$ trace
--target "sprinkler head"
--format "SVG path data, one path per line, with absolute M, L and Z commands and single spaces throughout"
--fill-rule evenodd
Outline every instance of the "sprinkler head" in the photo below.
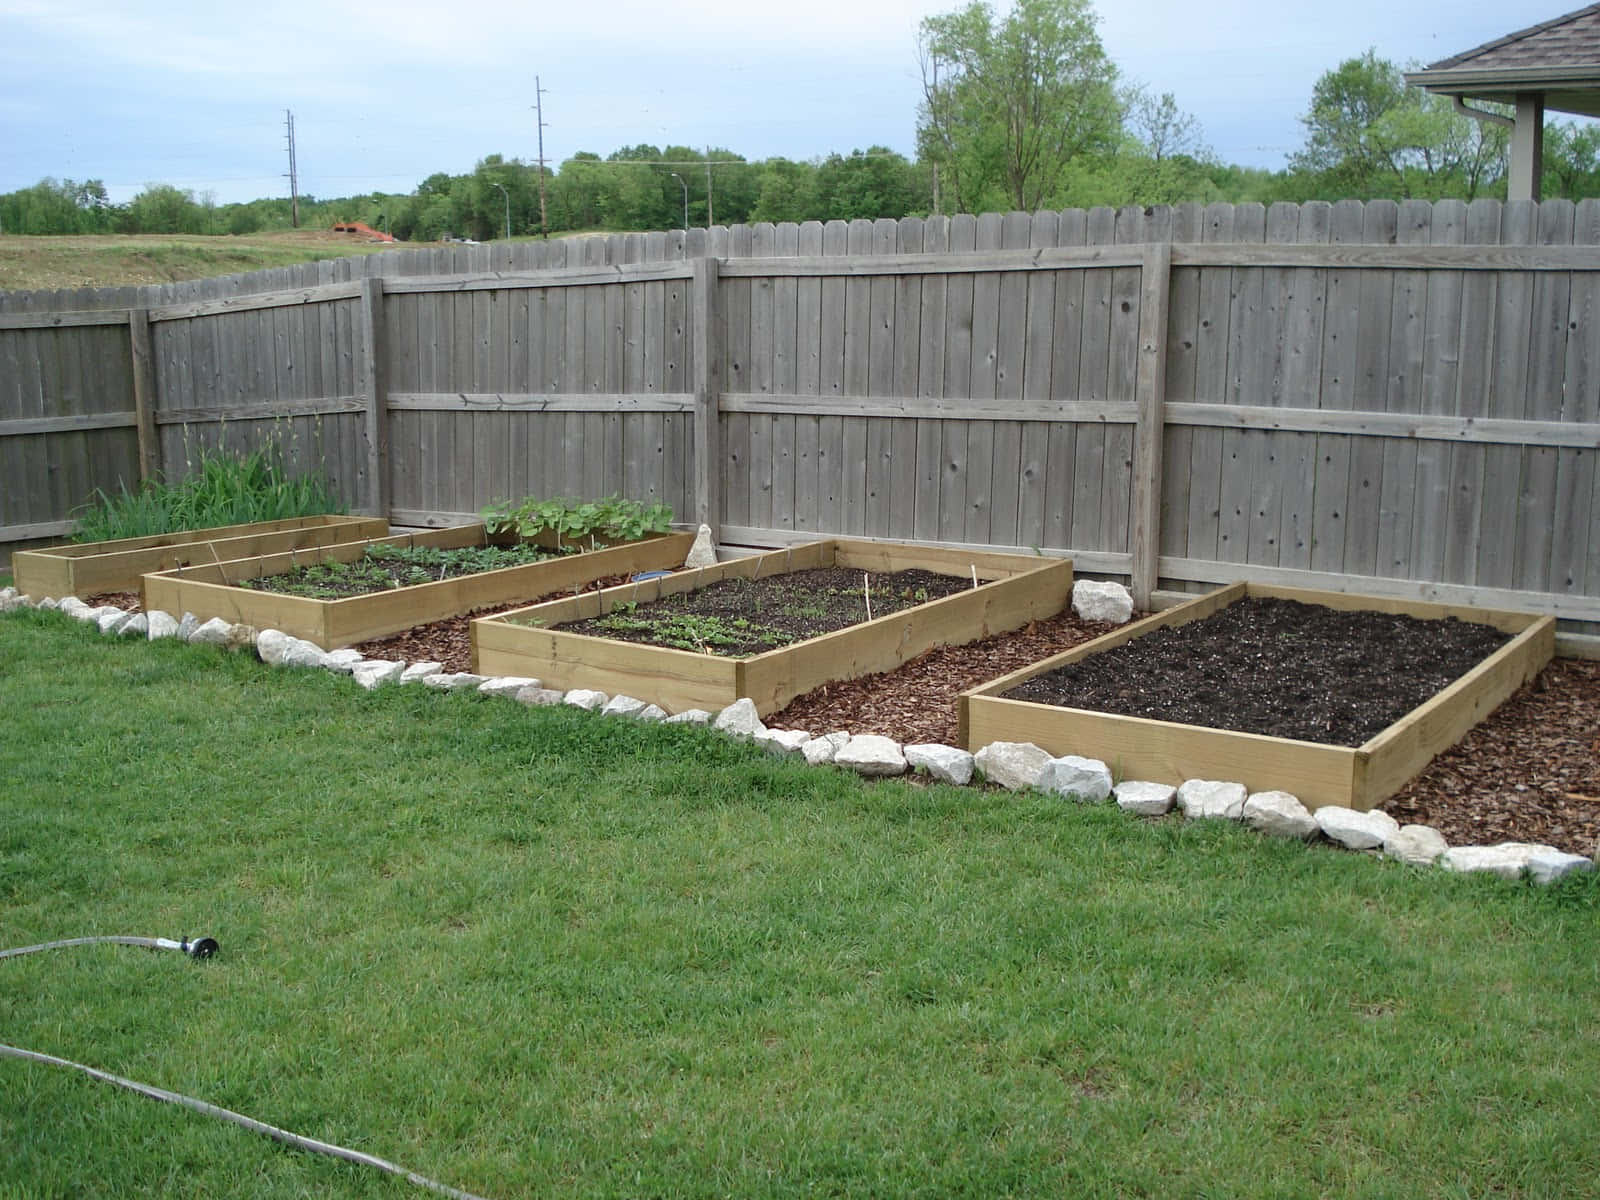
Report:
M 207 959 L 216 954 L 220 948 L 216 940 L 209 937 L 202 937 L 192 942 L 184 938 L 179 947 L 194 959 Z

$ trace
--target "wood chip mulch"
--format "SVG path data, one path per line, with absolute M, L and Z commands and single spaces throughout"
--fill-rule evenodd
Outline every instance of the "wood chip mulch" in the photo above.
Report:
M 1452 844 L 1491 844 L 1502 841 L 1538 842 L 1590 856 L 1600 849 L 1600 662 L 1558 659 L 1383 806 L 1397 821 L 1433 825 Z M 799 698 L 766 721 L 772 727 L 883 733 L 903 743 L 957 741 L 956 694 L 1105 632 L 1109 627 L 1084 623 L 1069 613 L 960 647 L 943 647 L 929 651 L 897 671 L 823 686 Z M 446 671 L 471 670 L 469 617 L 456 617 L 357 646 L 368 656 L 444 662 Z M 111 593 L 86 599 L 89 604 L 113 604 L 132 611 L 140 608 L 137 593 Z M 471 613 L 481 617 L 521 604 Z
M 938 647 L 925 653 L 895 671 L 825 685 L 794 700 L 787 708 L 764 719 L 770 727 L 807 729 L 818 732 L 841 729 L 857 733 L 879 733 L 905 744 L 932 742 L 957 745 L 958 727 L 957 697 L 960 692 L 1109 632 L 1114 626 L 1084 622 L 1069 611 L 1015 630 L 960 646 Z
M 1451 844 L 1492 844 L 1505 841 L 1543 842 L 1574 853 L 1593 855 L 1600 847 L 1600 662 L 1557 659 L 1454 747 L 1437 757 L 1427 770 L 1382 806 L 1400 822 L 1434 825 Z

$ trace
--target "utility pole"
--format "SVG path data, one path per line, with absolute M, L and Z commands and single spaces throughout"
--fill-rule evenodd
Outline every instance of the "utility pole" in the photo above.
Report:
M 294 228 L 299 228 L 298 213 L 298 189 L 294 119 L 292 111 L 286 109 L 286 137 L 289 165 L 288 177 L 290 181 L 292 204 L 292 224 Z
M 540 85 L 539 76 L 535 76 L 536 91 L 536 117 L 538 136 L 538 178 L 541 230 L 542 237 L 547 240 L 548 236 L 545 179 L 545 158 L 543 148 L 543 131 L 545 124 L 542 119 L 542 95 L 544 91 Z

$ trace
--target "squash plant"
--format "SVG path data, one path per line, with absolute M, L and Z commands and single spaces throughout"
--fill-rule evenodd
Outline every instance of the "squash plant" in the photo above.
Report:
M 651 532 L 666 532 L 670 527 L 673 509 L 664 503 L 648 504 L 614 495 L 596 500 L 576 502 L 563 498 L 542 499 L 530 496 L 518 501 L 499 501 L 485 508 L 480 515 L 491 534 L 510 533 L 525 540 L 547 530 L 574 541 L 588 540 L 591 544 L 633 541 Z

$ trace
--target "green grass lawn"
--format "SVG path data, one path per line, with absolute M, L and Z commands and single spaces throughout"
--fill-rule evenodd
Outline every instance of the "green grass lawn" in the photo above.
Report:
M 405 687 L 368 694 L 332 674 L 284 672 L 194 646 L 113 642 L 51 613 L 0 617 L 0 945 L 101 933 L 216 936 L 223 952 L 209 963 L 108 945 L 0 961 L 0 1040 L 91 1064 L 371 1153 L 483 1196 L 1105 1195 L 1444 1196 L 1593 1194 L 1600 1168 L 1595 1081 L 1600 1078 L 1600 886 L 1590 877 L 1543 889 L 1413 870 L 1360 855 L 1267 841 L 1233 825 L 1134 821 L 1110 806 L 856 778 L 775 759 L 707 733 Z M 9 1196 L 399 1196 L 407 1185 L 50 1068 L 0 1059 L 0 1193 Z

